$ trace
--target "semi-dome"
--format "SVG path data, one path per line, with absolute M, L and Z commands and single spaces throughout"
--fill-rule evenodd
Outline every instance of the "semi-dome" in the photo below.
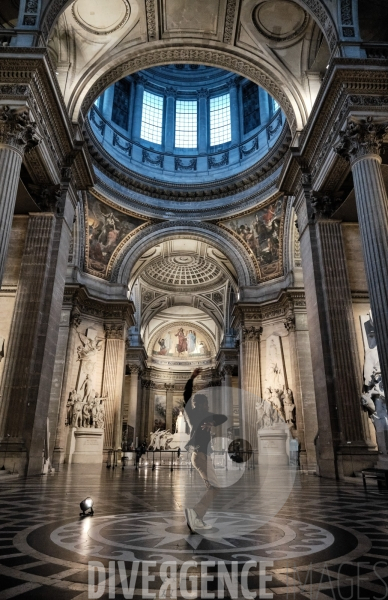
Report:
M 155 286 L 184 286 L 190 287 L 195 286 L 207 286 L 211 283 L 214 284 L 223 279 L 223 273 L 217 264 L 209 261 L 202 257 L 186 255 L 176 256 L 160 257 L 150 263 L 142 273 L 143 279 L 148 283 Z

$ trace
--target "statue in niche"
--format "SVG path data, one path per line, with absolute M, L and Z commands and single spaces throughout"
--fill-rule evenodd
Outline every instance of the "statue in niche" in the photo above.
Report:
M 293 394 L 290 388 L 286 388 L 283 395 L 284 396 L 283 403 L 284 407 L 285 419 L 286 423 L 294 425 L 295 423 L 295 406 L 293 398 Z
M 374 426 L 376 432 L 376 436 L 379 452 L 383 454 L 388 454 L 388 417 L 386 399 L 382 381 L 381 372 L 373 323 L 372 314 L 360 316 L 365 353 L 364 366 L 364 384 L 361 399 L 362 408 L 367 412 Z

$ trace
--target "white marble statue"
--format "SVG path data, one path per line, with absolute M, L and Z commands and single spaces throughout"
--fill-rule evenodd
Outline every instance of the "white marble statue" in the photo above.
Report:
M 158 429 L 157 431 L 150 433 L 150 442 L 147 450 L 163 450 L 174 449 L 170 448 L 170 444 L 173 439 L 173 434 L 168 430 L 162 430 Z
M 373 324 L 372 313 L 360 317 L 364 346 L 365 355 L 364 362 L 364 389 L 361 398 L 361 404 L 364 410 L 368 412 L 370 418 L 375 428 L 378 447 L 380 453 L 384 455 L 388 455 L 388 418 L 387 405 L 382 380 L 376 341 Z
M 293 394 L 290 388 L 284 390 L 283 398 L 283 402 L 285 418 L 286 423 L 290 424 L 294 424 L 295 420 L 295 406 L 293 398 Z

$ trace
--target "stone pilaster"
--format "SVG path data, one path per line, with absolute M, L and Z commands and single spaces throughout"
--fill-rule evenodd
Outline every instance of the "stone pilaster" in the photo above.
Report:
M 256 401 L 261 397 L 260 351 L 260 338 L 262 331 L 260 309 L 256 306 L 242 305 L 235 305 L 234 314 L 234 321 L 233 325 L 239 329 L 239 381 L 241 397 L 240 429 L 242 430 L 242 435 L 250 444 L 252 448 L 256 451 L 258 447 L 257 428 Z
M 359 459 L 361 468 L 370 465 L 373 459 L 369 454 L 359 401 L 361 386 L 360 375 L 361 371 L 358 358 L 351 295 L 349 284 L 340 222 L 332 221 L 326 218 L 320 218 L 326 209 L 322 206 L 317 211 L 317 201 L 312 198 L 310 177 L 305 174 L 301 176 L 303 190 L 295 204 L 298 220 L 303 272 L 305 284 L 306 305 L 311 347 L 311 351 L 319 431 L 319 436 L 317 445 L 319 469 L 322 476 L 335 477 L 353 473 L 353 467 Z M 349 444 L 357 448 L 357 457 L 351 461 L 341 458 L 342 454 L 347 454 Z M 335 202 L 324 203 L 327 208 Z
M 65 356 L 65 362 L 61 384 L 61 391 L 55 437 L 54 441 L 53 458 L 54 464 L 62 464 L 65 460 L 68 429 L 66 426 L 67 410 L 67 404 L 69 391 L 72 360 L 76 353 L 76 348 L 79 342 L 79 338 L 77 334 L 77 328 L 81 322 L 81 318 L 78 310 L 73 309 L 70 314 L 68 330 L 67 344 Z
M 37 474 L 41 472 L 43 442 L 45 438 L 53 373 L 61 314 L 65 278 L 74 208 L 66 193 L 62 200 L 59 214 L 46 213 L 30 214 L 24 253 L 21 267 L 19 285 L 17 291 L 6 360 L 2 379 L 1 438 L 10 434 L 14 460 L 19 471 L 29 474 Z
M 173 402 L 173 398 L 174 384 L 169 383 L 165 383 L 164 386 L 166 393 L 166 429 L 172 432 L 172 416 Z
M 12 108 L 3 104 L 0 108 L 0 286 L 2 280 L 7 253 L 19 179 L 21 166 L 24 153 L 38 144 L 35 125 L 30 118 L 27 107 Z
M 357 209 L 368 285 L 381 369 L 384 389 L 388 390 L 388 312 L 387 308 L 388 288 L 388 197 L 381 170 L 381 148 L 384 136 L 388 133 L 388 121 L 382 122 L 369 116 L 365 118 L 350 118 L 345 131 L 341 132 L 341 139 L 336 148 L 337 153 L 350 161 L 353 177 Z
M 140 433 L 138 423 L 139 422 L 138 413 L 140 408 L 139 404 L 141 367 L 135 364 L 129 364 L 128 367 L 130 371 L 131 376 L 130 381 L 129 400 L 128 419 L 128 425 L 134 428 L 134 445 Z
M 308 462 L 306 452 L 304 416 L 301 389 L 300 372 L 298 356 L 298 347 L 296 335 L 296 319 L 292 302 L 290 302 L 285 315 L 284 325 L 288 333 L 290 358 L 293 383 L 293 394 L 295 406 L 296 428 L 296 436 L 300 445 L 300 458 L 301 466 L 306 467 Z M 314 459 L 313 463 L 315 463 L 315 455 Z
M 141 382 L 142 388 L 142 400 L 141 404 L 140 427 L 140 431 L 139 435 L 140 441 L 147 439 L 149 439 L 148 422 L 149 421 L 150 399 L 151 382 L 148 378 L 144 379 L 144 377 Z M 150 371 L 147 368 L 146 371 Z M 146 374 L 149 375 L 149 372 Z
M 102 390 L 102 395 L 107 397 L 105 404 L 105 420 L 104 443 L 104 450 L 112 449 L 116 450 L 121 447 L 121 441 L 123 390 L 125 371 L 125 338 L 126 330 L 123 323 L 105 323 L 104 326 L 106 338 L 105 347 L 104 364 Z

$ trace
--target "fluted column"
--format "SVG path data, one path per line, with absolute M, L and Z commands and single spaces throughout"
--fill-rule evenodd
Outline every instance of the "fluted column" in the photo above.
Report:
M 2 281 L 7 254 L 10 234 L 22 161 L 24 152 L 39 144 L 36 134 L 35 125 L 31 120 L 27 107 L 13 108 L 3 104 L 0 108 L 0 286 Z
M 357 209 L 372 312 L 384 388 L 388 391 L 388 306 L 387 302 L 388 294 L 388 202 L 387 193 L 382 175 L 380 150 L 383 140 L 388 131 L 388 123 L 369 117 L 363 119 L 351 117 L 345 130 L 341 135 L 341 140 L 335 150 L 350 161 L 353 177 Z
M 73 310 L 70 315 L 68 340 L 66 352 L 64 373 L 63 375 L 62 386 L 56 431 L 54 443 L 53 458 L 54 463 L 62 464 L 65 460 L 68 429 L 66 425 L 67 411 L 67 402 L 69 397 L 70 387 L 71 369 L 73 358 L 76 353 L 76 348 L 79 343 L 79 338 L 77 332 L 77 328 L 81 322 L 80 314 L 77 310 Z
M 46 424 L 49 413 L 50 393 L 52 382 L 61 313 L 67 263 L 74 211 L 74 207 L 66 190 L 66 184 L 64 179 L 64 190 L 60 197 L 55 197 L 55 213 L 30 213 L 26 239 L 8 344 L 8 350 L 3 373 L 1 394 L 0 437 L 10 435 L 14 459 L 19 471 L 31 475 L 40 473 L 42 466 L 42 450 L 46 434 Z M 62 176 L 69 175 L 66 168 Z
M 142 387 L 142 397 L 141 410 L 140 429 L 139 438 L 141 442 L 149 437 L 148 425 L 149 415 L 150 393 L 151 383 L 149 379 L 142 379 L 141 383 Z
M 105 420 L 104 443 L 104 449 L 119 449 L 121 446 L 122 430 L 122 414 L 123 392 L 125 365 L 125 350 L 124 325 L 120 323 L 105 323 L 104 326 L 106 338 L 102 390 L 102 395 L 107 397 L 105 404 Z
M 141 374 L 141 367 L 133 364 L 128 366 L 131 374 L 130 383 L 129 403 L 128 418 L 128 425 L 134 428 L 134 445 L 139 435 L 139 431 L 137 426 L 138 422 L 139 398 L 139 381 Z
M 169 383 L 165 383 L 164 385 L 166 392 L 166 429 L 172 432 L 172 418 L 173 400 L 173 396 L 174 384 Z
M 250 444 L 253 450 L 257 450 L 258 445 L 256 421 L 256 402 L 261 396 L 260 363 L 260 354 L 259 345 L 262 328 L 253 326 L 247 327 L 243 326 L 241 329 L 240 348 L 240 383 L 242 394 L 241 405 L 242 403 L 242 424 L 243 436 Z
M 233 402 L 232 385 L 232 381 L 233 365 L 224 365 L 222 369 L 222 408 L 221 413 L 228 417 L 225 427 L 225 431 L 233 427 Z

